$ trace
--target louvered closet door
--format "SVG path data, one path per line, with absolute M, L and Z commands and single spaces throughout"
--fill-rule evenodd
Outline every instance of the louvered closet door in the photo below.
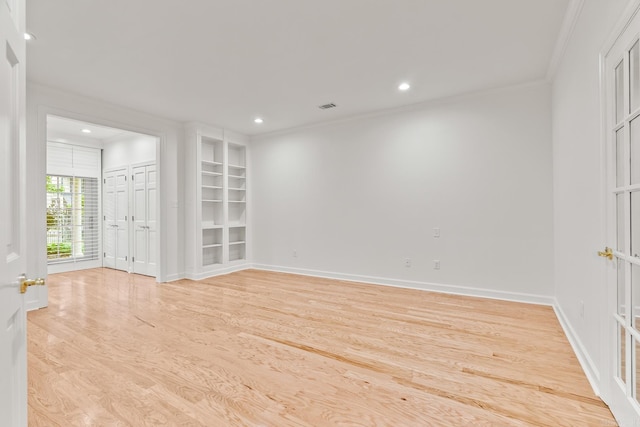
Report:
M 134 247 L 133 262 L 133 272 L 144 275 L 155 276 L 156 272 L 156 172 L 155 165 L 146 165 L 133 168 L 133 218 Z

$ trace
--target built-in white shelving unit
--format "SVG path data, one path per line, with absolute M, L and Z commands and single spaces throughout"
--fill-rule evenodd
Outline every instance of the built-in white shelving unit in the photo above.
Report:
M 187 182 L 188 191 L 185 198 L 187 205 L 187 229 L 193 231 L 194 238 L 187 238 L 187 261 L 188 277 L 195 279 L 199 279 L 244 268 L 248 265 L 247 194 L 247 146 L 245 137 L 204 125 L 192 124 L 187 126 L 187 137 L 189 148 L 186 155 L 194 161 L 195 171 Z

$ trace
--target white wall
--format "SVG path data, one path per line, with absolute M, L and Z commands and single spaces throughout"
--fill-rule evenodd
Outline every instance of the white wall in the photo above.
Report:
M 182 126 L 174 122 L 76 95 L 67 93 L 28 82 L 27 87 L 27 155 L 33 167 L 28 175 L 28 205 L 34 218 L 30 223 L 39 225 L 28 235 L 28 250 L 38 251 L 46 246 L 46 223 L 38 218 L 44 218 L 46 207 L 45 188 L 46 152 L 46 115 L 50 114 L 151 135 L 160 138 L 159 184 L 161 188 L 161 208 L 159 213 L 161 220 L 161 246 L 159 280 L 172 280 L 182 277 L 184 272 L 184 246 L 182 236 L 184 232 L 184 172 L 182 142 Z M 27 267 L 34 274 L 47 275 L 46 252 L 42 253 L 33 264 Z
M 128 134 L 111 138 L 105 141 L 102 158 L 103 164 L 103 170 L 107 170 L 123 166 L 127 166 L 147 162 L 155 162 L 156 158 L 156 138 L 148 135 L 136 134 Z
M 553 81 L 552 98 L 554 193 L 555 294 L 559 305 L 576 336 L 576 340 L 586 353 L 588 368 L 597 385 L 607 346 L 602 340 L 603 329 L 607 324 L 605 309 L 607 298 L 604 275 L 606 263 L 595 254 L 607 244 L 604 232 L 602 197 L 599 78 L 599 55 L 606 41 L 627 4 L 627 0 L 586 0 L 560 66 Z M 580 303 L 584 301 L 584 318 L 580 314 Z
M 424 288 L 456 290 L 467 286 L 472 294 L 550 301 L 552 294 L 552 205 L 550 91 L 547 84 L 539 83 L 454 99 L 407 110 L 254 138 L 251 144 L 250 188 L 252 197 L 253 261 L 260 266 L 292 271 L 321 273 Z M 441 228 L 441 238 L 433 238 L 433 227 Z M 441 260 L 441 270 L 434 270 L 432 262 Z M 410 268 L 404 266 L 405 257 L 413 260 Z M 538 299 L 511 293 L 543 296 Z

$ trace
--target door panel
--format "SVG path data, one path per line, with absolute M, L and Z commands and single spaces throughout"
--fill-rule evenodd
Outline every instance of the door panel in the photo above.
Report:
M 104 253 L 103 266 L 113 268 L 125 271 L 129 271 L 129 249 L 128 245 L 129 240 L 128 209 L 129 205 L 128 192 L 127 169 L 116 169 L 118 170 L 105 171 L 103 208 L 104 214 Z
M 611 362 L 608 368 L 611 373 L 606 381 L 607 385 L 606 400 L 621 425 L 635 425 L 640 422 L 640 408 L 638 391 L 640 383 L 639 367 L 640 353 L 640 255 L 640 52 L 638 37 L 640 33 L 640 18 L 636 16 L 605 57 L 605 82 L 607 94 L 607 151 L 608 155 L 607 170 L 607 200 L 610 222 L 608 227 L 610 241 L 615 242 L 612 264 L 608 266 L 610 324 L 607 329 L 610 333 L 609 358 Z
M 155 244 L 156 224 L 155 213 L 156 193 L 155 182 L 156 178 L 155 173 L 155 165 L 133 167 L 133 189 L 134 195 L 133 199 L 134 209 L 134 252 L 133 273 L 155 276 L 156 272 L 155 262 Z
M 24 1 L 20 0 L 0 1 L 0 115 L 0 198 L 3 202 L 0 206 L 0 415 L 2 426 L 27 426 L 26 339 L 26 320 L 24 296 L 20 293 L 18 278 L 25 270 L 27 254 L 24 250 L 27 214 L 24 200 L 21 195 L 26 194 L 25 153 L 24 121 L 25 79 L 24 67 L 25 45 L 22 35 L 24 28 Z

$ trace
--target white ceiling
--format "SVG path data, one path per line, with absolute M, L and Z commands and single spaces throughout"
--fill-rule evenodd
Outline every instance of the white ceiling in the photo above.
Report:
M 31 81 L 179 121 L 201 121 L 252 135 L 421 102 L 474 91 L 522 83 L 545 78 L 570 0 L 190 0 L 182 2 L 163 0 L 111 0 L 107 1 L 47 0 L 27 0 L 27 29 L 38 38 L 27 46 L 27 77 Z M 409 92 L 398 92 L 397 85 L 406 80 L 413 86 Z M 333 101 L 339 107 L 323 111 L 316 107 Z M 259 126 L 252 122 L 257 115 L 266 121 Z
M 51 115 L 47 115 L 47 140 L 52 141 L 66 143 L 76 143 L 81 142 L 95 145 L 101 147 L 115 137 L 123 138 L 129 136 L 140 135 L 133 132 L 70 119 Z M 85 129 L 92 131 L 88 133 L 81 132 Z

